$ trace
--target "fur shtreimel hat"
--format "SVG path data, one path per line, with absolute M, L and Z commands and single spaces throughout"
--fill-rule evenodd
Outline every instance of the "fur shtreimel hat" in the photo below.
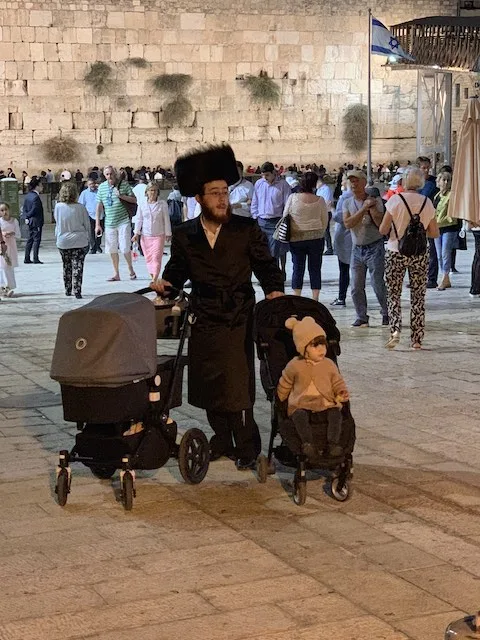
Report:
M 285 321 L 285 325 L 288 329 L 292 330 L 294 342 L 298 352 L 301 356 L 305 356 L 305 350 L 307 346 L 311 341 L 320 336 L 326 337 L 326 334 L 324 330 L 311 316 L 307 316 L 300 320 L 292 316 Z
M 239 181 L 239 174 L 234 153 L 229 145 L 209 146 L 191 150 L 176 160 L 174 169 L 179 189 L 183 196 L 190 197 L 200 194 L 204 184 L 217 180 L 225 180 L 229 186 Z

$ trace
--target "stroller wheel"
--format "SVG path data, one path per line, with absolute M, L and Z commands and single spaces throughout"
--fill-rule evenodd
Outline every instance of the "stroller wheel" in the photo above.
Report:
M 106 466 L 93 466 L 89 468 L 94 476 L 100 479 L 107 480 L 111 478 L 114 474 L 116 470 L 116 467 Z
M 178 459 L 179 468 L 182 476 L 185 482 L 191 484 L 199 484 L 205 477 L 209 467 L 209 443 L 204 433 L 199 429 L 193 428 L 186 431 L 182 438 L 179 446 Z
M 332 497 L 336 500 L 340 502 L 346 501 L 351 495 L 351 490 L 349 481 L 345 479 L 346 480 L 341 481 L 340 477 L 333 477 L 331 483 L 331 491 Z
M 267 478 L 269 471 L 269 467 L 267 458 L 262 454 L 257 457 L 256 464 L 257 478 L 259 483 L 266 483 Z
M 134 489 L 134 485 L 132 473 L 128 470 L 123 474 L 122 485 L 122 500 L 126 511 L 132 510 L 133 505 Z
M 58 474 L 55 490 L 57 496 L 58 504 L 63 507 L 67 502 L 68 495 L 69 491 L 69 476 L 68 472 L 66 468 L 61 468 Z
M 302 477 L 301 471 L 297 469 L 294 476 L 294 490 L 293 499 L 296 505 L 301 506 L 305 504 L 306 500 L 307 493 L 307 489 L 305 477 Z

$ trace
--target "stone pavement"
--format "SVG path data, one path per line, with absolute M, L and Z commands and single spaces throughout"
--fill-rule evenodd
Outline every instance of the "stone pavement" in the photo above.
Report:
M 240 640 L 246 638 L 258 640 L 442 640 L 446 623 L 480 607 L 480 411 L 479 394 L 480 300 L 467 297 L 472 252 L 458 252 L 459 275 L 453 276 L 454 288 L 445 292 L 429 291 L 425 351 L 411 352 L 406 339 L 393 353 L 383 349 L 387 331 L 381 328 L 378 307 L 370 295 L 372 328 L 351 330 L 352 305 L 333 311 L 342 332 L 342 355 L 339 362 L 352 394 L 352 410 L 358 426 L 352 499 L 341 505 L 325 494 L 322 480 L 309 481 L 307 502 L 302 508 L 292 504 L 290 474 L 284 469 L 261 486 L 252 474 L 237 472 L 229 460 L 215 462 L 201 486 L 184 485 L 174 460 L 158 471 L 139 473 L 133 511 L 125 513 L 119 501 L 119 483 L 95 479 L 85 467 L 73 466 L 72 492 L 64 509 L 55 503 L 54 475 L 58 449 L 72 447 L 75 427 L 63 421 L 58 386 L 48 375 L 59 315 L 104 292 L 139 289 L 147 280 L 105 283 L 110 274 L 109 259 L 105 255 L 87 256 L 83 302 L 63 296 L 60 260 L 52 242 L 45 241 L 41 256 L 45 265 L 21 265 L 17 272 L 18 297 L 0 302 L 0 574 L 2 589 L 0 604 L 0 640 L 94 639 L 99 640 Z M 329 302 L 336 295 L 337 259 L 325 257 L 323 301 Z M 185 404 L 174 414 L 182 428 L 206 424 L 202 412 Z M 269 427 L 269 407 L 259 386 L 256 412 L 266 446 Z M 173 344 L 162 343 L 162 350 L 173 350 Z M 137 267 L 139 275 L 145 272 L 140 258 Z

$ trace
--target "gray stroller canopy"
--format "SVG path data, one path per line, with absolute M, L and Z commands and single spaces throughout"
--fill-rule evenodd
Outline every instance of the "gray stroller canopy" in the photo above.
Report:
M 50 374 L 51 378 L 62 384 L 83 387 L 117 387 L 151 377 L 156 374 L 156 327 L 155 308 L 151 301 L 144 297 L 131 293 L 113 293 L 98 297 L 80 308 L 67 312 L 60 318 Z

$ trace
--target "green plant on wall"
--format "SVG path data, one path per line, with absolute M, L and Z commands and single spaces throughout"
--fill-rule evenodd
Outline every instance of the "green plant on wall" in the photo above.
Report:
M 189 100 L 183 96 L 179 96 L 163 105 L 162 114 L 164 125 L 171 126 L 182 123 L 192 110 L 192 106 Z
M 125 60 L 125 64 L 127 64 L 136 68 L 143 69 L 149 68 L 150 64 L 145 58 L 141 57 L 133 57 Z
M 84 77 L 84 81 L 90 88 L 95 95 L 109 95 L 114 87 L 113 75 L 113 71 L 109 64 L 99 61 L 92 64 Z
M 189 74 L 163 74 L 155 76 L 151 81 L 154 90 L 160 94 L 169 96 L 167 102 L 163 105 L 162 112 L 162 117 L 163 123 L 167 126 L 172 126 L 182 123 L 192 110 L 192 105 L 186 96 L 186 93 L 193 83 L 193 78 Z
M 157 93 L 179 96 L 185 93 L 190 87 L 193 81 L 192 75 L 177 73 L 175 74 L 161 74 L 154 77 L 151 82 L 154 89 Z
M 47 139 L 40 145 L 42 154 L 46 161 L 54 163 L 60 163 L 69 162 L 78 159 L 80 156 L 80 148 L 78 143 L 72 138 L 67 136 L 63 137 L 59 135 L 54 137 Z
M 359 153 L 365 150 L 367 145 L 368 106 L 358 103 L 348 106 L 342 118 L 343 130 L 343 138 L 346 148 L 353 153 Z M 373 134 L 373 126 L 372 131 Z
M 251 99 L 254 103 L 263 106 L 271 107 L 279 105 L 281 93 L 280 88 L 271 77 L 269 77 L 266 71 L 261 70 L 258 76 L 250 75 L 246 76 L 242 81 L 242 85 L 249 91 Z

